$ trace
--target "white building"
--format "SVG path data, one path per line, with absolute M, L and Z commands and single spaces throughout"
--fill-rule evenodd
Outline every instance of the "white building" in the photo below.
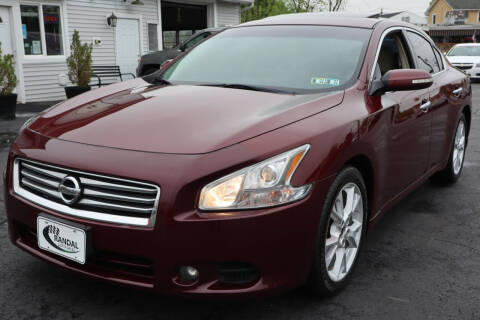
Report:
M 253 2 L 253 0 L 176 0 L 169 1 L 155 0 L 49 0 L 42 1 L 28 0 L 0 0 L 0 39 L 4 53 L 13 53 L 16 60 L 16 70 L 19 81 L 17 88 L 19 102 L 53 101 L 65 99 L 63 84 L 67 73 L 66 58 L 70 53 L 69 46 L 74 29 L 79 30 L 82 42 L 94 43 L 92 56 L 94 65 L 120 65 L 122 72 L 134 72 L 139 56 L 146 52 L 172 46 L 190 36 L 194 31 L 210 27 L 239 24 L 240 20 L 240 4 Z M 117 26 L 113 28 L 107 24 L 107 18 L 113 14 L 118 18 Z
M 423 16 L 421 16 L 413 12 L 409 11 L 399 11 L 401 12 L 385 13 L 380 13 L 369 16 L 371 18 L 383 18 L 410 23 L 422 27 L 427 26 L 427 17 Z

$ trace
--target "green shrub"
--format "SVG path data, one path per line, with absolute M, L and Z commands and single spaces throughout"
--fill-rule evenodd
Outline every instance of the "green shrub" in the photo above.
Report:
M 74 84 L 81 87 L 86 87 L 89 85 L 92 74 L 91 66 L 92 60 L 91 54 L 94 45 L 86 43 L 82 45 L 80 41 L 79 31 L 75 29 L 70 47 L 71 51 L 71 55 L 67 58 L 68 72 L 68 76 L 70 81 Z
M 1 41 L 0 43 L 0 96 L 4 96 L 12 94 L 12 93 L 15 88 L 17 84 L 17 78 L 15 72 L 15 66 L 14 59 L 13 55 L 9 54 L 4 55 L 2 54 Z

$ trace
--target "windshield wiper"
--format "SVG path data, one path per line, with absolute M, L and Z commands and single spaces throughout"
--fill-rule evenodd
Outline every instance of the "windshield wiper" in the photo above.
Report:
M 228 83 L 208 83 L 204 84 L 199 84 L 197 85 L 204 86 L 210 86 L 226 88 L 241 89 L 245 90 L 258 91 L 265 92 L 278 93 L 295 94 L 295 92 L 288 91 L 269 87 L 258 86 L 242 84 Z

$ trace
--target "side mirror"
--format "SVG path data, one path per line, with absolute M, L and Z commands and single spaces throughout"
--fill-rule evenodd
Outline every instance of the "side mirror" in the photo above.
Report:
M 396 69 L 388 72 L 379 80 L 373 81 L 370 87 L 369 92 L 370 95 L 380 95 L 390 91 L 401 91 L 418 90 L 428 88 L 433 84 L 433 79 L 431 75 L 424 70 L 412 69 Z

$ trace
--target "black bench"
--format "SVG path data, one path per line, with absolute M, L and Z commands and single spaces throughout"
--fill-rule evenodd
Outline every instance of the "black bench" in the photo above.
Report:
M 113 84 L 112 78 L 120 79 L 120 81 L 123 81 L 123 76 L 126 75 L 132 76 L 133 79 L 136 76 L 132 73 L 121 73 L 120 68 L 121 67 L 116 65 L 108 66 L 104 66 L 94 65 L 96 66 L 92 66 L 92 77 L 96 77 L 99 83 L 90 85 L 92 86 L 96 86 L 101 87 L 102 85 L 106 85 Z M 108 79 L 106 80 L 110 82 L 102 82 L 102 79 Z

